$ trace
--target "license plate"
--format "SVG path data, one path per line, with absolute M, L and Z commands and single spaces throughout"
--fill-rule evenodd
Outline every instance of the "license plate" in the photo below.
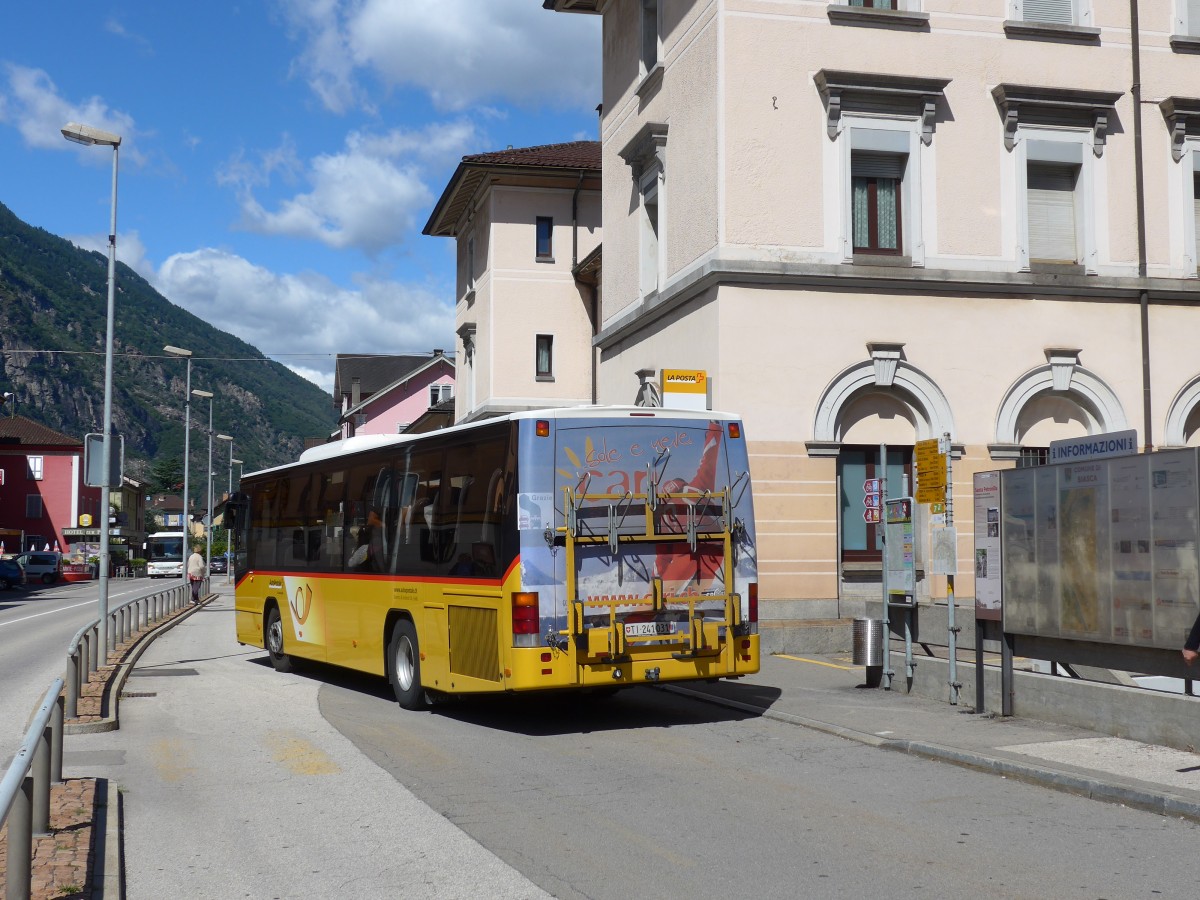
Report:
M 664 622 L 637 622 L 625 623 L 624 632 L 626 637 L 643 637 L 673 635 L 677 630 L 677 623 L 672 621 Z

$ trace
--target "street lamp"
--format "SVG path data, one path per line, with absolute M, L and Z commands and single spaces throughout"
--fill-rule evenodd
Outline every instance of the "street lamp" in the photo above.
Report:
M 72 122 L 60 129 L 63 136 L 70 141 L 87 145 L 111 146 L 113 150 L 112 189 L 107 286 L 106 330 L 102 449 L 105 473 L 101 490 L 100 505 L 99 596 L 98 603 L 100 620 L 98 658 L 106 663 L 108 650 L 108 592 L 110 529 L 109 525 L 112 447 L 112 397 L 116 230 L 118 169 L 119 146 L 122 140 L 121 136 L 89 126 Z
M 183 551 L 185 563 L 183 567 L 182 577 L 183 583 L 187 583 L 186 561 L 191 543 L 191 537 L 188 501 L 189 491 L 190 449 L 190 400 L 192 392 L 190 386 L 192 359 L 192 351 L 170 345 L 163 347 L 165 352 L 172 356 L 186 359 L 185 414 L 184 482 L 183 491 L 183 528 L 185 536 L 185 544 Z
M 192 391 L 192 395 L 201 398 L 207 398 L 209 402 L 208 445 L 207 480 L 207 520 L 205 524 L 206 538 L 206 566 L 211 557 L 211 546 L 212 524 L 211 520 L 212 508 L 212 450 L 213 430 L 212 426 L 213 412 L 213 393 L 197 389 Z
M 232 495 L 232 476 L 234 437 L 224 434 L 218 434 L 216 439 L 228 442 L 229 448 L 229 484 L 226 499 L 226 510 L 223 515 L 223 519 L 226 523 L 226 537 L 227 583 L 232 584 L 232 579 L 231 567 L 228 564 L 231 554 L 231 533 L 228 524 L 228 507 L 229 499 Z
M 234 576 L 233 566 L 235 557 L 232 547 L 233 542 L 231 532 L 228 538 L 228 544 L 230 551 L 228 581 L 232 585 Z M 235 458 L 231 459 L 230 482 L 232 489 L 232 465 L 236 464 L 239 468 L 239 488 L 240 486 L 240 480 L 242 473 L 243 460 Z

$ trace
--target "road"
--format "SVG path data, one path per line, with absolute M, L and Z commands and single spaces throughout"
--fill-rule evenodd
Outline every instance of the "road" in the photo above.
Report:
M 321 691 L 321 713 L 357 747 L 429 805 L 549 893 L 578 900 L 740 896 L 764 898 L 827 897 L 1141 897 L 1181 895 L 1192 890 L 1194 875 L 1190 861 L 1199 827 L 957 767 L 892 753 L 765 718 L 750 717 L 649 687 L 593 703 L 560 702 L 460 703 L 431 714 L 390 715 L 388 695 L 365 680 L 326 684 Z
M 1088 898 L 1177 896 L 1192 888 L 1191 856 L 1200 830 L 1196 825 L 870 747 L 763 717 L 749 716 L 650 687 L 583 703 L 576 697 L 448 704 L 429 714 L 400 711 L 384 681 L 317 668 L 284 676 L 269 669 L 263 651 L 234 644 L 231 598 L 224 595 L 152 644 L 127 686 L 117 733 L 70 736 L 64 760 L 67 775 L 107 777 L 121 795 L 128 900 L 166 896 L 197 898 L 259 897 L 582 898 L 955 896 Z
M 67 647 L 78 630 L 98 615 L 98 584 L 94 582 L 58 583 L 51 585 L 38 584 L 0 592 L 0 699 L 0 762 L 5 770 L 20 745 L 30 715 L 44 696 L 52 681 L 65 673 Z M 166 581 L 149 579 L 109 579 L 109 603 L 111 608 L 136 595 L 150 593 L 168 586 Z

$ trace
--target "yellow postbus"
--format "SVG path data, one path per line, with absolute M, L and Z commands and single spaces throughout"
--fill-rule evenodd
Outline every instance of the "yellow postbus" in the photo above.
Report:
M 756 545 L 749 468 L 741 421 L 727 414 L 641 408 L 586 407 L 518 413 L 426 434 L 355 437 L 306 451 L 297 463 L 248 474 L 228 506 L 236 543 L 236 632 L 239 643 L 265 648 L 276 669 L 289 670 L 295 660 L 313 660 L 388 677 L 401 706 L 416 710 L 438 696 L 564 689 L 609 689 L 649 683 L 738 677 L 759 670 Z

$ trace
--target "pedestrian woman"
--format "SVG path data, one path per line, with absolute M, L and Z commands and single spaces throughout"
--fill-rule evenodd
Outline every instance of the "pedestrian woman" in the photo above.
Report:
M 206 566 L 197 543 L 193 548 L 193 552 L 187 561 L 187 575 L 191 592 L 191 603 L 194 605 L 199 603 L 201 588 Z

